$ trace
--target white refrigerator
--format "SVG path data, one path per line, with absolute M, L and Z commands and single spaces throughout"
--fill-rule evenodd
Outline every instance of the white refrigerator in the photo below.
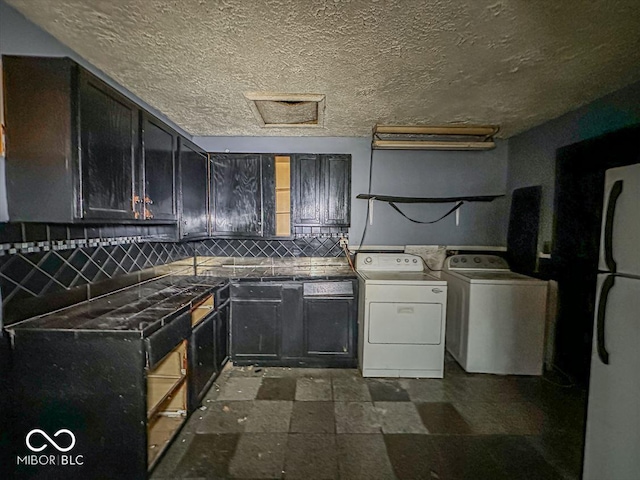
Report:
M 587 414 L 583 480 L 636 480 L 640 478 L 640 164 L 628 166 L 607 170 L 605 180 L 605 191 L 596 304 Z

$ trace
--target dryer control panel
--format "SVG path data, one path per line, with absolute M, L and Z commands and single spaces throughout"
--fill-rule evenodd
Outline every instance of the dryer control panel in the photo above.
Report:
M 509 266 L 507 262 L 504 258 L 495 255 L 475 254 L 466 254 L 462 255 L 454 255 L 445 259 L 444 270 L 509 270 Z
M 356 270 L 371 271 L 413 271 L 422 272 L 424 268 L 422 258 L 416 255 L 400 253 L 371 253 L 361 252 L 356 255 Z

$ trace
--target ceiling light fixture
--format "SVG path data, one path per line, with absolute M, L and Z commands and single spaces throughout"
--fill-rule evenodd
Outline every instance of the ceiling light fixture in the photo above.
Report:
M 437 126 L 409 126 L 387 125 L 376 125 L 373 130 L 372 149 L 423 150 L 487 150 L 495 148 L 494 136 L 499 130 L 499 126 L 477 126 L 459 125 Z

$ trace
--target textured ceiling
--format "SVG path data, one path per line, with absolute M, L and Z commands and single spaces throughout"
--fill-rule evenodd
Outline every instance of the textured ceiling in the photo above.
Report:
M 26 16 L 193 135 L 292 135 L 369 136 L 373 124 L 446 124 L 455 122 L 502 125 L 501 137 L 509 137 L 640 79 L 640 11 L 637 0 L 554 1 L 550 0 L 266 0 L 261 2 L 245 0 L 6 0 Z M 242 93 L 259 92 L 326 94 L 325 129 L 261 129 Z

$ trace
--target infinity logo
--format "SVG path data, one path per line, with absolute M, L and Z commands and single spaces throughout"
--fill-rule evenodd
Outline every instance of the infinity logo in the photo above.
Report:
M 75 445 L 76 441 L 75 436 L 70 430 L 66 429 L 62 429 L 57 431 L 53 436 L 57 437 L 61 434 L 65 433 L 69 435 L 71 439 L 71 444 L 67 447 L 61 447 L 50 437 L 41 429 L 33 429 L 27 434 L 26 439 L 26 445 L 31 451 L 35 452 L 39 452 L 45 449 L 49 445 L 46 443 L 39 447 L 33 447 L 30 442 L 31 437 L 35 434 L 38 433 L 51 443 L 52 446 L 61 452 L 67 452 L 71 450 Z

